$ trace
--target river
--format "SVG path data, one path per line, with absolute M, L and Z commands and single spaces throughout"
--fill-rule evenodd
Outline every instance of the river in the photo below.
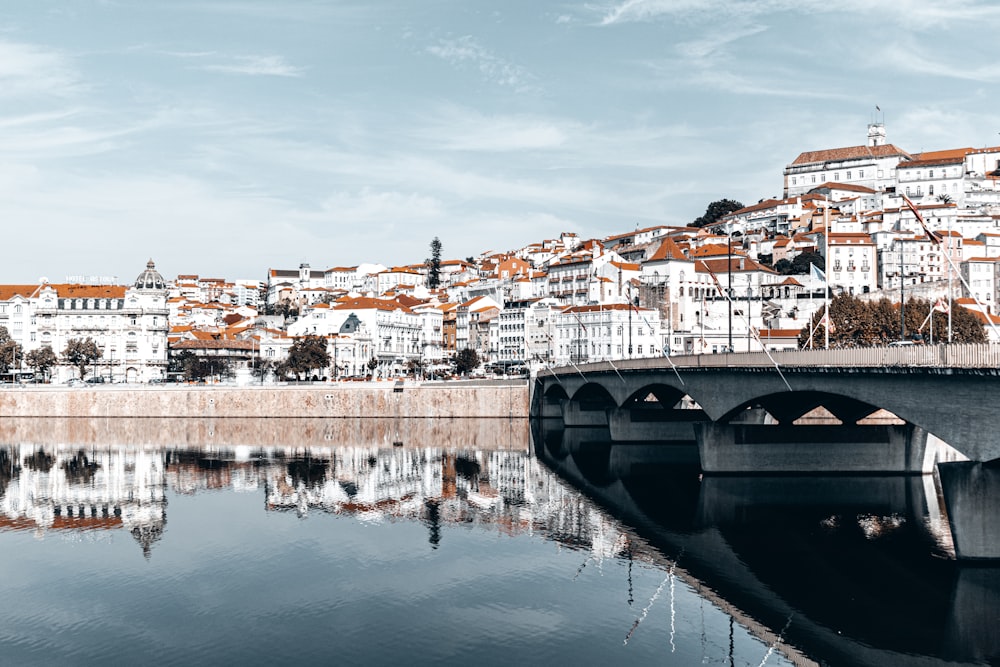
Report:
M 703 478 L 695 468 L 671 462 L 656 445 L 613 445 L 597 436 L 529 428 L 525 420 L 321 420 L 5 419 L 0 424 L 0 610 L 0 665 L 168 664 L 389 664 L 882 665 L 995 664 L 1000 656 L 1000 569 L 961 566 L 954 560 L 933 477 Z

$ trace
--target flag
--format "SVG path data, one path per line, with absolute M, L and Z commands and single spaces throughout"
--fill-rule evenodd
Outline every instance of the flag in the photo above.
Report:
M 876 107 L 876 111 L 880 111 L 880 108 L 877 104 Z
M 710 268 L 707 263 L 703 261 L 702 263 L 710 275 L 721 296 L 725 293 L 716 275 Z
M 812 278 L 821 282 L 826 283 L 826 277 L 824 271 L 818 268 L 817 264 L 810 263 L 810 271 Z
M 907 196 L 901 195 L 903 200 L 913 213 L 927 236 L 928 236 L 932 243 L 939 244 L 942 242 L 942 237 L 928 228 L 922 216 L 915 205 L 913 203 Z
M 575 310 L 571 311 L 574 316 L 582 328 L 584 333 L 586 333 L 587 329 L 583 322 Z
M 835 333 L 836 328 L 833 324 L 828 312 L 826 312 L 820 320 L 819 324 L 823 326 L 831 333 Z
M 939 299 L 934 305 L 933 310 L 944 313 L 948 313 L 950 309 L 948 303 L 942 299 Z

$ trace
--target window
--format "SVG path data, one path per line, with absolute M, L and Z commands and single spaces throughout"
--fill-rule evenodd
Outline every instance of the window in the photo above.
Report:
M 847 180 L 851 180 L 852 176 L 852 173 L 849 169 L 846 173 L 846 178 Z

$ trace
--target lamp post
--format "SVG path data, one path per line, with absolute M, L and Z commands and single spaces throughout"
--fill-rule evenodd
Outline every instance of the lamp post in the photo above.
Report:
M 749 283 L 750 278 L 747 276 L 748 283 L 746 293 L 746 301 L 747 305 L 746 309 L 747 331 L 747 344 L 746 351 L 749 352 L 751 345 L 750 341 L 751 339 L 751 328 L 752 324 L 751 313 L 751 303 L 752 289 Z

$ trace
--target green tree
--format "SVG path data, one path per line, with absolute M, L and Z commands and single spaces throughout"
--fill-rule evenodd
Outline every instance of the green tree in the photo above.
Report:
M 287 360 L 289 370 L 295 374 L 299 380 L 302 374 L 308 374 L 313 371 L 319 371 L 319 375 L 324 375 L 331 362 L 331 358 L 327 348 L 327 341 L 323 336 L 307 335 L 295 341 L 289 351 Z
M 51 346 L 46 345 L 39 348 L 28 352 L 25 358 L 27 364 L 37 373 L 47 380 L 49 377 L 49 370 L 58 364 L 58 359 Z
M 425 261 L 428 271 L 428 287 L 432 289 L 438 288 L 440 284 L 441 254 L 442 250 L 442 244 L 438 237 L 434 237 L 430 244 L 431 256 Z
M 455 359 L 456 371 L 460 374 L 464 374 L 476 368 L 480 363 L 480 359 L 478 353 L 473 348 L 465 348 L 457 353 Z
M 823 256 L 814 252 L 802 252 L 792 259 L 791 266 L 791 273 L 799 275 L 808 274 L 810 271 L 810 265 L 816 265 L 821 271 L 825 269 L 825 262 Z
M 62 357 L 64 362 L 70 365 L 78 368 L 80 378 L 83 378 L 86 370 L 86 366 L 94 362 L 102 357 L 102 352 L 95 342 L 90 336 L 84 339 L 76 338 L 68 340 L 66 348 L 62 351 Z
M 367 361 L 366 365 L 369 371 L 369 377 L 373 374 L 375 370 L 378 366 L 378 362 L 377 358 L 373 356 Z
M 691 222 L 688 226 L 700 228 L 714 224 L 720 220 L 725 215 L 744 208 L 743 204 L 737 201 L 729 199 L 721 199 L 710 203 L 707 207 L 705 214 Z
M 0 326 L 0 372 L 6 373 L 12 368 L 18 366 L 18 361 L 22 359 L 22 347 L 11 338 L 6 327 Z

